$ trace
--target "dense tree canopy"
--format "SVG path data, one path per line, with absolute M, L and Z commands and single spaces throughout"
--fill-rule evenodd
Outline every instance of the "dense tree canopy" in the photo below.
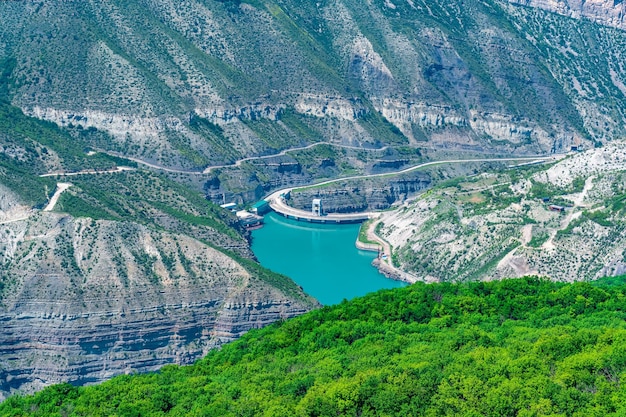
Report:
M 626 287 L 624 279 L 602 283 L 556 283 L 534 278 L 485 283 L 414 285 L 406 288 L 384 291 L 332 307 L 327 307 L 249 334 L 189 367 L 166 366 L 159 373 L 118 377 L 97 386 L 73 387 L 68 384 L 50 387 L 34 396 L 10 398 L 0 405 L 0 416 L 74 416 L 259 416 L 395 416 L 626 416 L 626 362 Z

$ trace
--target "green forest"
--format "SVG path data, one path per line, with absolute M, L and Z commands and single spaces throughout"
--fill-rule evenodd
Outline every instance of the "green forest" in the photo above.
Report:
M 592 283 L 556 283 L 537 278 L 456 284 L 416 284 L 405 288 L 383 291 L 250 332 L 238 340 L 212 352 L 191 367 L 166 366 L 158 373 L 120 376 L 99 385 L 78 388 L 68 384 L 52 386 L 33 396 L 11 397 L 0 405 L 1 416 L 448 416 L 626 416 L 626 342 L 626 276 Z

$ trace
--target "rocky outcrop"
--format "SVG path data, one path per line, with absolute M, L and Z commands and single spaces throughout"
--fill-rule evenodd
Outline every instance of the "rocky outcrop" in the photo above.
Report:
M 376 109 L 388 120 L 401 130 L 404 135 L 414 140 L 418 140 L 415 136 L 413 126 L 428 130 L 442 130 L 454 128 L 468 131 L 476 138 L 487 138 L 500 142 L 508 142 L 512 145 L 524 145 L 537 144 L 546 149 L 553 145 L 554 139 L 541 127 L 530 121 L 508 115 L 470 110 L 466 114 L 448 106 L 432 105 L 425 103 L 409 102 L 396 99 L 385 98 L 372 100 Z
M 19 199 L 16 195 L 1 184 L 0 185 L 0 224 L 12 222 L 12 220 L 27 217 L 32 212 L 31 208 L 20 203 Z
M 135 139 L 145 138 L 147 140 L 153 139 L 166 132 L 188 132 L 187 121 L 175 116 L 165 117 L 147 117 L 134 114 L 110 113 L 94 110 L 68 110 L 35 106 L 24 110 L 26 114 L 37 118 L 54 122 L 61 126 L 75 125 L 87 128 L 92 127 L 106 131 L 115 137 L 123 138 L 127 135 L 131 135 Z M 239 107 L 219 105 L 194 109 L 193 113 L 216 124 L 224 124 L 239 119 L 253 120 L 264 119 L 276 121 L 284 109 L 284 105 L 275 106 L 269 103 L 258 102 Z M 340 109 L 342 105 L 336 105 L 336 109 Z M 333 101 L 327 100 L 326 105 Z M 304 107 L 302 111 L 308 111 Z
M 601 24 L 621 29 L 626 29 L 626 18 L 625 14 L 626 10 L 624 4 L 621 0 L 509 0 L 511 3 L 525 6 L 534 7 L 553 12 L 574 18 L 586 18 Z
M 255 270 L 249 270 L 222 253 L 187 236 L 155 231 L 136 224 L 73 218 L 66 215 L 40 212 L 27 219 L 5 224 L 0 232 L 0 281 L 3 285 L 0 313 L 0 397 L 16 391 L 29 392 L 50 384 L 65 381 L 80 384 L 98 382 L 117 374 L 154 370 L 167 363 L 186 364 L 198 359 L 210 349 L 240 336 L 248 330 L 303 313 L 317 305 L 286 278 L 280 290 L 265 282 Z
M 429 105 L 425 103 L 406 102 L 401 100 L 387 98 L 383 99 L 377 99 L 373 101 L 376 107 L 382 114 L 387 119 L 403 131 L 403 133 L 410 134 L 410 125 L 413 124 L 425 128 L 443 128 L 447 126 L 467 127 L 469 123 L 466 117 L 465 117 L 457 111 L 447 106 Z
M 366 109 L 359 100 L 350 100 L 340 97 L 334 97 L 309 94 L 299 94 L 295 101 L 294 108 L 298 113 L 309 116 L 321 117 L 328 117 L 352 121 L 362 118 L 366 113 Z
M 194 110 L 196 114 L 216 124 L 222 124 L 230 122 L 236 119 L 254 120 L 265 119 L 276 121 L 280 116 L 285 107 L 284 105 L 274 105 L 269 103 L 257 102 L 245 106 L 233 108 L 228 108 L 224 106 L 219 106 L 200 108 Z

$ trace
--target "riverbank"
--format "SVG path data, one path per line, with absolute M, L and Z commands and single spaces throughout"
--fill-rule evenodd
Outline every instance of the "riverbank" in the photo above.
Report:
M 355 245 L 358 249 L 377 252 L 378 254 L 377 258 L 372 261 L 372 265 L 382 274 L 391 279 L 405 282 L 411 284 L 421 280 L 416 276 L 401 270 L 393 265 L 393 248 L 387 241 L 376 233 L 377 228 L 381 222 L 379 219 L 374 219 L 362 224 Z
M 370 219 L 360 224 L 359 233 L 355 242 L 355 245 L 358 249 L 367 251 L 378 252 L 380 251 L 381 247 L 377 242 L 369 240 L 367 237 L 367 231 L 372 222 L 374 222 L 374 219 Z

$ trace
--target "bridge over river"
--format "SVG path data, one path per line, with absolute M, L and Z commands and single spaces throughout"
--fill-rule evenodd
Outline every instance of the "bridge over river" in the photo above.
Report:
M 287 218 L 314 223 L 358 223 L 378 216 L 378 212 L 344 213 L 346 214 L 335 213 L 323 215 L 319 215 L 311 211 L 302 210 L 291 207 L 286 202 L 287 196 L 296 188 L 307 188 L 307 186 L 302 187 L 292 187 L 279 190 L 271 194 L 264 199 L 275 212 Z M 555 161 L 566 156 L 565 154 L 557 154 L 548 156 L 539 156 L 500 158 L 466 159 L 435 161 L 420 164 L 394 172 L 377 174 L 368 174 L 334 179 L 311 185 L 314 186 L 322 186 L 342 181 L 364 179 L 398 175 L 406 173 L 429 166 L 442 164 L 459 163 L 494 162 L 523 162 L 527 163 Z

